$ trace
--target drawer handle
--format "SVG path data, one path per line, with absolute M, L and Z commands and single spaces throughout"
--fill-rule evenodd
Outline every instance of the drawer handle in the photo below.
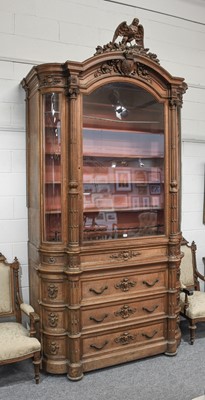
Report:
M 157 278 L 151 283 L 147 281 L 143 281 L 143 285 L 144 284 L 149 287 L 153 287 L 155 284 L 159 282 L 159 279 Z
M 134 281 L 129 281 L 129 279 L 128 278 L 124 278 L 121 282 L 117 283 L 115 286 L 116 289 L 120 289 L 125 292 L 126 290 L 127 292 L 130 288 L 135 286 L 136 284 L 136 282 Z
M 150 309 L 146 307 L 141 308 L 149 313 L 153 313 L 159 306 L 160 305 L 156 305 L 151 308 Z
M 101 345 L 103 346 L 98 346 L 94 344 L 91 344 L 90 347 L 95 349 L 96 350 L 101 350 L 109 343 L 106 339 L 105 342 Z
M 96 294 L 96 295 L 100 295 L 101 294 L 106 290 L 108 289 L 108 286 L 105 286 L 103 287 L 99 290 L 98 290 L 91 288 L 88 290 L 90 291 Z
M 154 334 L 149 335 L 145 333 L 142 333 L 142 336 L 146 337 L 147 339 L 151 339 L 159 332 L 156 330 L 152 333 Z
M 90 320 L 95 321 L 93 322 L 99 323 L 103 322 L 105 319 L 106 318 L 108 317 L 108 314 L 105 314 L 104 317 L 103 315 L 101 319 L 98 319 L 94 317 L 90 316 Z

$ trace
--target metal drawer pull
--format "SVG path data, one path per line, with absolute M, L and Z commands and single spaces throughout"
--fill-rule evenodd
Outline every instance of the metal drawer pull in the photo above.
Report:
M 153 313 L 159 306 L 160 305 L 156 305 L 154 306 L 150 309 L 146 307 L 141 308 L 149 313 Z
M 90 287 L 89 291 L 95 293 L 96 295 L 100 295 L 101 294 L 106 290 L 108 289 L 108 286 L 106 286 L 102 287 L 102 288 L 98 290 L 91 288 Z
M 153 287 L 155 284 L 159 282 L 159 279 L 157 278 L 151 283 L 150 283 L 147 281 L 143 281 L 143 285 L 144 284 L 149 287 Z
M 154 334 L 149 335 L 145 333 L 142 333 L 142 336 L 146 337 L 147 339 L 151 339 L 159 332 L 156 330 L 152 333 Z
M 97 323 L 100 323 L 104 321 L 104 319 L 108 317 L 108 314 L 106 314 L 100 319 L 98 319 L 94 317 L 90 316 L 90 318 L 89 319 Z
M 109 343 L 107 340 L 101 345 L 103 346 L 98 346 L 94 344 L 91 344 L 90 347 L 95 349 L 96 350 L 101 350 Z

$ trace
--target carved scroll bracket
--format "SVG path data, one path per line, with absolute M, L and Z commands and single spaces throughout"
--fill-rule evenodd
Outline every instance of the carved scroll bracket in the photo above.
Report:
M 68 88 L 66 90 L 66 94 L 68 97 L 69 98 L 73 100 L 77 99 L 77 97 L 79 94 L 79 81 L 78 76 L 74 75 L 71 75 L 68 80 Z

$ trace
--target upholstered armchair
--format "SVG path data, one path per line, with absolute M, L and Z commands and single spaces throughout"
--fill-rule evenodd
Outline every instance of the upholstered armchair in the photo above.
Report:
M 23 303 L 20 293 L 19 286 L 19 261 L 15 258 L 14 262 L 10 263 L 7 262 L 5 257 L 0 252 L 0 365 L 7 364 L 31 358 L 33 359 L 36 383 L 39 383 L 39 374 L 41 358 L 40 355 L 41 349 L 41 345 L 37 338 L 34 337 L 36 331 L 35 329 L 35 325 L 39 318 L 30 305 Z M 24 313 L 30 324 L 30 330 L 25 328 L 22 323 L 22 313 Z
M 194 344 L 195 337 L 196 323 L 201 321 L 205 321 L 205 292 L 200 291 L 200 283 L 199 279 L 205 282 L 205 276 L 199 273 L 197 269 L 196 256 L 196 251 L 197 247 L 194 241 L 189 245 L 187 241 L 183 238 L 181 246 L 181 249 L 183 256 L 180 267 L 180 282 L 181 286 L 180 301 L 181 315 L 189 321 L 190 337 L 190 343 Z

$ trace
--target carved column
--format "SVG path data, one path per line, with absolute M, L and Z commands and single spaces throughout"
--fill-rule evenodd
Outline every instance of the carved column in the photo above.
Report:
M 172 86 L 171 91 L 171 96 L 169 105 L 170 107 L 171 122 L 170 143 L 170 199 L 170 227 L 169 250 L 169 258 L 168 299 L 168 341 L 167 354 L 174 355 L 177 349 L 178 343 L 180 339 L 179 322 L 179 279 L 180 253 L 181 233 L 180 229 L 181 205 L 181 177 L 178 172 L 181 171 L 181 148 L 180 144 L 181 140 L 179 122 L 179 110 L 182 104 L 182 93 L 186 87 L 182 88 Z
M 68 268 L 66 271 L 68 278 L 68 377 L 72 380 L 78 380 L 82 378 L 81 348 L 80 313 L 80 301 L 81 297 L 80 286 L 80 282 L 79 278 L 81 273 L 80 269 L 79 244 L 79 240 L 80 236 L 79 231 L 79 173 L 80 169 L 79 154 L 79 143 L 81 132 L 78 104 L 79 100 L 78 96 L 79 92 L 78 83 L 78 77 L 75 75 L 71 75 L 69 79 L 68 99 L 69 103 L 68 107 L 69 111 L 68 120 L 69 118 L 69 138 L 68 143 L 69 149 L 68 172 L 69 179 L 68 188 L 68 243 L 68 255 L 69 259 Z

